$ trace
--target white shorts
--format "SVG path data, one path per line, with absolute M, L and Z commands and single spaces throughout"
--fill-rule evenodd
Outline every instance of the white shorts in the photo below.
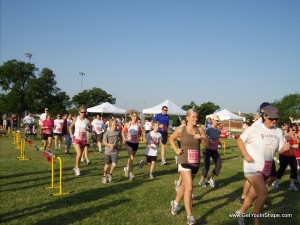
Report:
M 181 164 L 178 164 L 178 172 L 183 171 L 191 171 L 191 169 L 189 168 L 183 168 Z

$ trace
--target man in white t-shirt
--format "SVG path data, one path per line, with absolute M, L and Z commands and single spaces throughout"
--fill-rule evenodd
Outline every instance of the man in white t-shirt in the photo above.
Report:
M 29 125 L 31 127 L 33 125 L 34 121 L 34 116 L 33 118 L 32 113 L 29 113 L 28 115 L 24 117 L 23 121 L 24 125 Z

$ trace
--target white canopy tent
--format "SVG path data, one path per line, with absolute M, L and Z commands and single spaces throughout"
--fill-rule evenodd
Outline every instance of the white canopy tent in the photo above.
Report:
M 170 100 L 168 99 L 163 102 L 151 108 L 143 109 L 143 114 L 156 114 L 161 113 L 163 105 L 168 107 L 168 114 L 171 115 L 186 115 L 186 111 L 182 109 Z
M 226 109 L 224 109 L 220 111 L 210 115 L 207 115 L 206 118 L 211 117 L 213 116 L 211 115 L 218 115 L 218 116 L 221 122 L 222 121 L 229 121 L 229 132 L 231 131 L 231 123 L 230 123 L 232 120 L 243 121 L 244 119 L 244 118 L 240 116 L 233 113 Z
M 122 114 L 126 114 L 127 111 L 124 109 L 119 108 L 107 102 L 103 103 L 99 105 L 89 108 L 87 108 L 87 112 L 96 113 L 105 113 Z

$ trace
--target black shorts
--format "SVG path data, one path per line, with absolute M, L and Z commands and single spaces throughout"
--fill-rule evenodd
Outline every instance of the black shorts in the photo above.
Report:
M 135 143 L 127 142 L 125 143 L 126 147 L 127 148 L 131 148 L 132 151 L 137 151 L 138 149 L 139 143 Z
M 146 159 L 147 163 L 151 163 L 152 161 L 156 162 L 157 158 L 157 156 L 152 156 L 146 155 Z
M 189 169 L 191 170 L 193 175 L 197 174 L 197 173 L 199 169 L 199 165 L 197 166 L 193 166 L 190 164 L 181 164 L 182 168 Z
M 162 144 L 166 145 L 168 138 L 168 132 L 160 132 L 162 136 L 162 141 L 161 139 Z
M 55 136 L 62 137 L 62 134 L 60 133 L 54 133 L 53 135 Z
M 44 134 L 43 132 L 42 136 L 42 140 L 47 140 L 49 136 L 50 137 L 52 138 L 53 136 L 53 134 Z

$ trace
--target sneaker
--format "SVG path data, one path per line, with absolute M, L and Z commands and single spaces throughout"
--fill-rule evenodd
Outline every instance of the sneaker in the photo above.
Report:
M 99 150 L 99 153 L 102 153 L 102 150 Z
M 279 189 L 278 181 L 276 179 L 272 184 L 273 188 L 275 189 Z
M 125 177 L 128 177 L 128 168 L 126 167 L 125 166 L 123 170 L 124 170 Z
M 134 180 L 135 178 L 135 177 L 132 173 L 129 177 L 129 180 Z
M 195 218 L 191 215 L 189 216 L 187 216 L 187 224 L 190 225 L 195 225 L 196 223 L 196 222 Z
M 175 182 L 175 191 L 177 192 L 179 190 L 180 184 L 179 185 L 176 179 Z
M 81 162 L 84 162 L 84 159 L 81 159 Z
M 240 197 L 238 201 L 242 204 L 244 203 L 245 198 Z
M 142 170 L 144 165 L 143 162 L 144 164 L 144 160 L 141 160 L 139 164 L 139 170 Z
M 59 145 L 58 149 L 61 150 L 61 145 Z
M 290 185 L 288 190 L 297 192 L 300 190 L 293 184 Z
M 75 166 L 73 169 L 75 173 L 76 176 L 80 176 L 80 171 L 78 167 L 76 170 Z
M 154 178 L 153 174 L 150 174 L 149 177 L 150 179 L 154 179 Z
M 107 179 L 104 175 L 102 178 L 102 183 L 107 183 Z
M 240 211 L 239 210 L 234 213 L 238 216 L 236 217 L 238 220 L 238 225 L 245 225 L 244 219 Z
M 162 160 L 161 163 L 161 165 L 163 165 L 167 164 L 166 160 Z
M 209 183 L 211 187 L 215 187 L 215 181 L 211 178 L 209 178 L 208 183 Z
M 175 203 L 175 200 L 171 201 L 170 205 L 171 203 L 171 214 L 174 215 L 178 214 L 178 213 L 180 209 L 179 205 Z
M 86 163 L 88 165 L 90 165 L 91 163 L 88 159 Z
M 112 182 L 113 178 L 111 174 L 109 174 L 107 175 L 108 179 L 108 182 Z
M 204 187 L 206 187 L 206 183 L 203 181 L 199 181 L 199 186 Z

